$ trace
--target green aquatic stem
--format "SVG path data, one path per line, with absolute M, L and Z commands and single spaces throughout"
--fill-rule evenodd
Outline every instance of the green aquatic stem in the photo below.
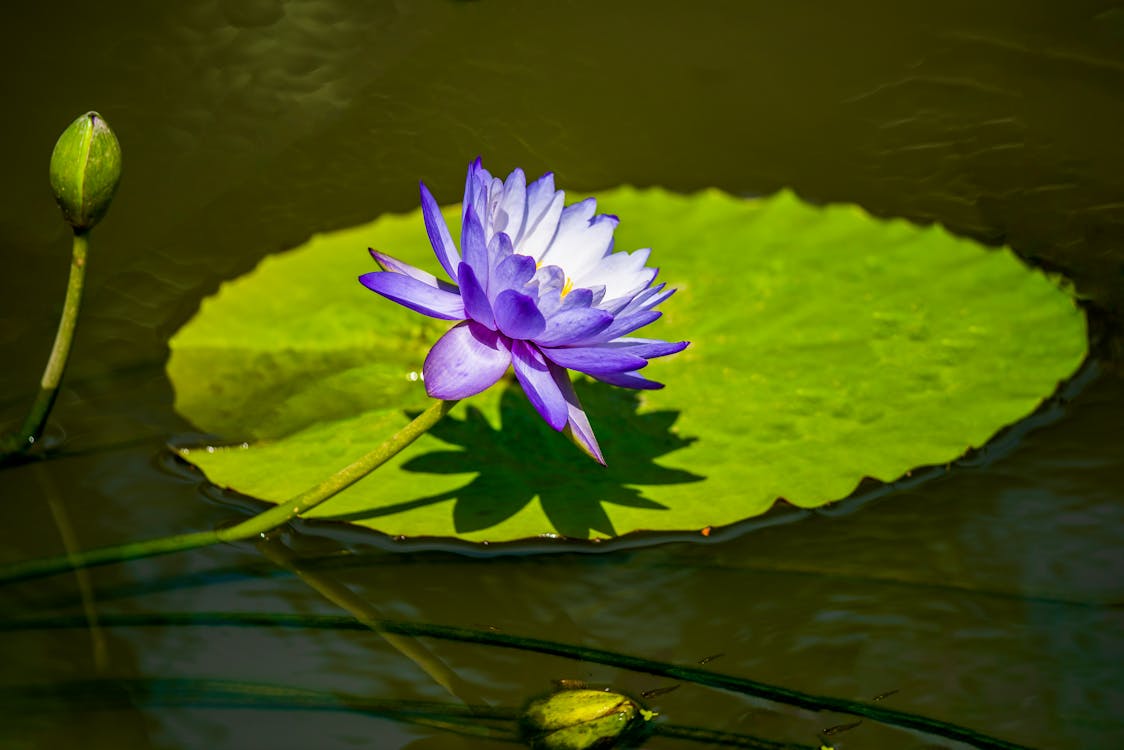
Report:
M 788 705 L 815 712 L 825 711 L 852 715 L 890 726 L 922 732 L 984 750 L 1032 750 L 1027 746 L 993 737 L 964 726 L 871 703 L 813 694 L 694 666 L 654 660 L 599 648 L 487 630 L 395 620 L 380 620 L 363 623 L 349 616 L 234 612 L 165 612 L 153 613 L 102 615 L 101 622 L 104 627 L 262 627 L 292 629 L 318 628 L 341 631 L 364 631 L 369 629 L 416 638 L 422 637 L 543 654 L 590 664 L 598 664 L 639 673 L 672 679 Z M 0 633 L 30 630 L 82 628 L 86 622 L 83 616 L 63 616 L 0 620 Z
M 211 709 L 357 713 L 436 729 L 469 737 L 478 737 L 505 742 L 519 742 L 518 720 L 521 714 L 519 709 L 479 704 L 466 706 L 435 701 L 382 699 L 367 695 L 222 679 L 164 678 L 78 679 L 48 684 L 36 683 L 0 687 L 0 700 L 11 711 L 44 715 L 61 714 L 80 704 L 84 711 L 110 711 L 138 707 L 206 708 Z M 774 741 L 751 735 L 662 722 L 650 726 L 653 735 L 704 743 L 708 745 L 744 748 L 752 750 L 817 750 L 811 745 Z
M 113 678 L 0 686 L 0 698 L 6 707 L 25 713 L 66 713 L 74 705 L 81 705 L 84 711 L 113 710 L 134 706 L 225 709 L 353 712 L 470 736 L 513 741 L 517 738 L 516 722 L 520 713 L 516 709 L 496 708 L 483 704 L 468 706 L 430 701 L 383 699 L 361 694 L 321 691 L 301 687 L 216 679 L 166 678 Z
M 26 452 L 36 444 L 41 436 L 48 416 L 56 399 L 65 370 L 77 323 L 84 287 L 89 242 L 88 231 L 76 229 L 73 236 L 71 266 L 63 309 L 51 352 L 40 382 L 40 389 L 19 433 L 7 437 L 0 453 L 0 459 Z
M 162 555 L 223 543 L 249 539 L 266 533 L 283 525 L 324 502 L 361 479 L 393 457 L 436 424 L 458 402 L 454 400 L 437 401 L 394 435 L 367 454 L 310 488 L 288 500 L 235 525 L 214 530 L 175 535 L 59 556 L 22 562 L 0 568 L 0 584 L 39 578 L 63 572 Z

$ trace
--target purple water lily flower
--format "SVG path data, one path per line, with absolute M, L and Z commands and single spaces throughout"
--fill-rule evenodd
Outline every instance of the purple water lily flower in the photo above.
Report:
M 383 270 L 358 277 L 372 291 L 433 318 L 461 321 L 435 342 L 423 365 L 424 384 L 430 397 L 452 400 L 474 395 L 496 383 L 511 365 L 530 402 L 553 429 L 565 432 L 598 462 L 605 463 L 590 424 L 574 391 L 567 370 L 578 370 L 606 383 L 636 389 L 655 389 L 663 386 L 637 373 L 650 359 L 681 351 L 688 344 L 627 336 L 661 316 L 654 308 L 676 290 L 653 284 L 658 270 L 646 267 L 650 249 L 613 253 L 613 232 L 619 221 L 614 215 L 596 215 L 593 197 L 563 208 L 564 191 L 556 191 L 550 172 L 527 186 L 523 170 L 517 169 L 504 180 L 492 177 L 477 158 L 469 167 L 463 203 L 461 254 L 456 248 L 436 202 L 423 182 L 420 189 L 425 227 L 437 258 L 456 286 L 376 250 L 370 252 Z

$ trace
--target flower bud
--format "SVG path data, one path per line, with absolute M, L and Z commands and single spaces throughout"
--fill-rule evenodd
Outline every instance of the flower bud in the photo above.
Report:
M 566 689 L 529 703 L 522 716 L 523 729 L 530 746 L 539 750 L 590 750 L 594 748 L 610 748 L 633 733 L 656 714 L 644 709 L 632 699 L 619 693 L 592 689 Z
M 115 193 L 121 175 L 121 153 L 117 139 L 103 118 L 97 112 L 88 112 L 75 120 L 61 135 L 55 145 L 50 162 L 50 181 L 53 192 L 66 220 L 77 231 L 85 231 L 94 226 L 105 214 Z

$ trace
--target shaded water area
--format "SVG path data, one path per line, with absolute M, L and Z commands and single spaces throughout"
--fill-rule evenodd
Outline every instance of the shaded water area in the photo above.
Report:
M 439 659 L 452 691 L 470 703 L 512 710 L 564 678 L 642 694 L 677 684 L 664 676 L 541 653 L 433 638 L 395 642 L 340 623 L 351 616 L 324 596 L 324 584 L 347 587 L 376 617 L 546 639 L 705 669 L 932 717 L 1035 748 L 1124 747 L 1124 382 L 1118 334 L 1124 286 L 1124 4 L 1108 2 L 935 3 L 923 11 L 888 2 L 718 3 L 301 2 L 245 0 L 104 7 L 69 2 L 8 12 L 3 29 L 0 136 L 0 423 L 20 420 L 49 348 L 65 283 L 69 239 L 46 187 L 46 162 L 57 132 L 86 108 L 103 112 L 124 144 L 125 176 L 110 216 L 94 235 L 86 303 L 69 371 L 50 426 L 51 459 L 1 470 L 0 563 L 229 523 L 249 511 L 170 456 L 166 443 L 193 430 L 172 410 L 166 340 L 220 284 L 312 234 L 415 207 L 418 178 L 446 199 L 460 195 L 463 164 L 479 153 L 497 170 L 555 171 L 566 189 L 593 191 L 624 183 L 760 195 L 788 186 L 812 202 L 852 201 L 877 214 L 945 225 L 1068 276 L 1090 314 L 1094 355 L 1072 385 L 1030 422 L 948 470 L 815 513 L 779 512 L 775 524 L 665 544 L 556 552 L 547 544 L 496 554 L 411 546 L 320 523 L 291 528 L 267 549 L 230 545 L 3 587 L 0 616 L 41 620 L 0 638 L 0 747 L 510 748 L 504 737 L 465 736 L 464 723 L 407 720 L 416 701 L 463 705 L 417 664 Z M 714 687 L 685 683 L 646 700 L 667 722 L 712 732 L 649 738 L 645 748 L 718 747 L 738 733 L 814 746 L 821 730 L 855 722 L 850 716 L 803 710 Z M 952 741 L 868 722 L 831 736 L 840 748 L 962 747 Z M 221 612 L 289 617 L 284 623 L 224 621 Z

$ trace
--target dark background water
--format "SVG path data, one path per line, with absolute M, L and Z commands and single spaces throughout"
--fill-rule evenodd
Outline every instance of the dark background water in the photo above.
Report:
M 897 689 L 882 702 L 1040 748 L 1124 747 L 1124 398 L 1117 336 L 1124 284 L 1124 5 L 1118 2 L 762 3 L 293 2 L 213 2 L 61 3 L 7 10 L 3 27 L 0 135 L 0 421 L 17 422 L 39 379 L 65 284 L 69 241 L 46 187 L 46 161 L 60 129 L 87 108 L 103 112 L 124 144 L 125 176 L 110 216 L 94 235 L 86 307 L 50 432 L 62 451 L 48 461 L 3 470 L 0 562 L 62 552 L 67 527 L 80 548 L 217 525 L 239 514 L 163 451 L 167 439 L 192 430 L 173 411 L 163 368 L 167 339 L 220 283 L 313 233 L 415 206 L 419 177 L 447 200 L 459 195 L 465 161 L 482 153 L 494 170 L 554 171 L 565 188 L 590 191 L 623 183 L 761 194 L 788 185 L 810 200 L 855 202 L 878 214 L 938 222 L 1066 274 L 1090 310 L 1096 355 L 1074 392 L 1016 438 L 930 481 L 752 533 L 610 553 L 469 558 L 441 551 L 403 553 L 329 529 L 303 528 L 283 540 L 389 617 L 497 629 L 689 664 L 721 651 L 709 668 L 858 701 Z M 157 705 L 125 678 L 237 680 L 393 699 L 451 700 L 421 669 L 376 635 L 310 628 L 112 627 L 10 633 L 0 641 L 0 690 L 50 685 L 54 697 L 10 702 L 0 718 L 0 746 L 21 748 L 372 747 L 446 748 L 503 746 L 352 711 L 318 712 L 214 707 Z M 341 614 L 339 609 L 249 546 L 229 546 L 90 572 L 93 607 L 99 614 L 232 611 Z M 667 680 L 516 651 L 428 642 L 478 700 L 514 707 L 560 678 L 586 679 L 640 693 Z M 808 713 L 688 684 L 650 701 L 669 721 L 804 742 L 847 717 Z M 82 613 L 75 576 L 57 577 L 0 591 L 4 617 Z M 836 738 L 841 747 L 944 747 L 941 741 L 866 723 Z M 97 677 L 104 706 L 95 712 L 80 683 Z M 692 746 L 660 737 L 647 747 Z

